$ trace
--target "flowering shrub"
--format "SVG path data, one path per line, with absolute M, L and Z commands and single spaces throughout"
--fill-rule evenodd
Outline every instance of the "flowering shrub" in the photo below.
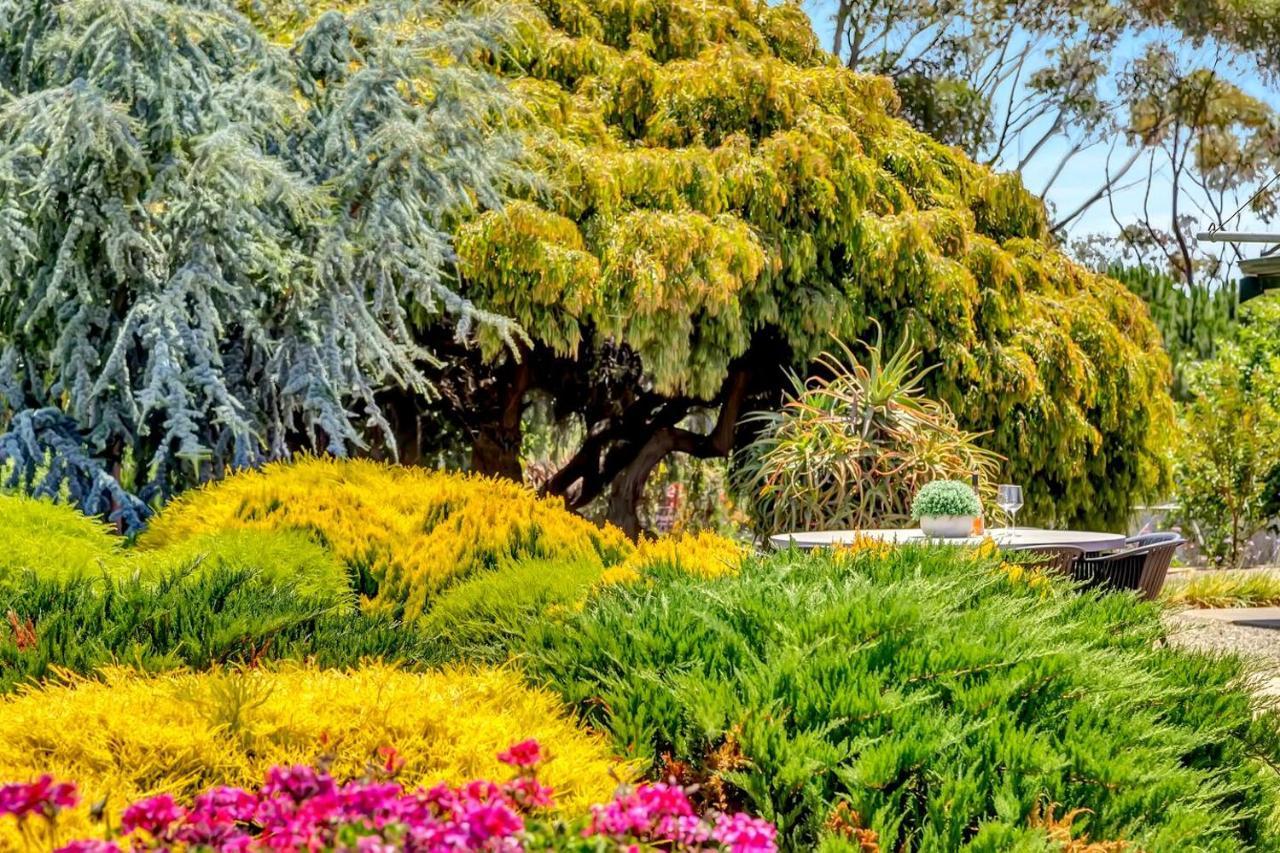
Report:
M 695 535 L 681 534 L 655 539 L 643 539 L 633 553 L 620 564 L 605 571 L 600 580 L 600 584 L 634 583 L 642 578 L 673 572 L 711 579 L 735 573 L 748 552 L 743 545 L 719 534 L 704 531 Z
M 68 683 L 28 689 L 0 699 L 0 779 L 33 779 L 44 773 L 80 783 L 82 804 L 61 817 L 62 827 L 79 835 L 92 834 L 88 805 L 107 797 L 107 818 L 118 822 L 122 804 L 146 794 L 171 794 L 180 802 L 213 785 L 252 786 L 272 765 L 321 764 L 338 779 L 360 779 L 388 746 L 399 751 L 398 778 L 407 784 L 495 777 L 503 767 L 493 754 L 520 737 L 535 737 L 541 745 L 540 776 L 556 790 L 555 810 L 578 815 L 608 796 L 619 780 L 630 780 L 632 769 L 613 760 L 601 739 L 577 729 L 551 694 L 525 686 L 513 671 L 486 669 L 456 669 L 416 674 L 369 662 L 355 671 L 321 670 L 295 665 L 239 672 L 177 673 L 148 678 L 122 668 L 104 670 L 96 681 L 68 677 Z M 0 825 L 0 850 L 11 849 L 13 840 Z
M 768 823 L 741 813 L 698 816 L 682 787 L 661 783 L 621 790 L 609 804 L 593 806 L 589 817 L 573 821 L 549 821 L 545 813 L 554 793 L 537 778 L 544 756 L 537 740 L 525 740 L 498 754 L 498 759 L 514 768 L 516 776 L 502 784 L 477 779 L 454 787 L 444 783 L 407 790 L 394 779 L 401 767 L 399 756 L 391 752 L 382 766 L 359 780 L 340 784 L 326 771 L 305 765 L 271 767 L 257 791 L 223 785 L 197 794 L 188 808 L 166 793 L 135 801 L 123 811 L 115 838 L 72 841 L 57 848 L 60 853 L 113 853 L 196 848 L 228 853 L 256 850 L 356 850 L 368 853 L 492 850 L 567 849 L 585 840 L 596 851 L 650 849 L 763 853 L 774 851 L 776 830 Z M 80 801 L 74 786 L 45 775 L 34 782 L 0 786 L 0 817 L 14 816 L 28 842 L 34 837 L 57 844 L 59 814 Z
M 203 534 L 232 528 L 299 529 L 318 535 L 344 561 L 367 575 L 372 606 L 414 619 L 423 614 L 442 586 L 480 570 L 503 567 L 534 558 L 593 560 L 609 566 L 629 554 L 632 546 L 615 527 L 600 528 L 564 509 L 560 500 L 541 498 L 517 483 L 358 460 L 306 458 L 294 463 L 271 465 L 260 471 L 245 472 L 183 496 L 167 507 L 138 541 L 141 548 L 157 548 Z

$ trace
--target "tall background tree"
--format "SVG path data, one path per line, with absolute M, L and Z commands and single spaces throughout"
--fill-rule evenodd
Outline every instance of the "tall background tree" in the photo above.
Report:
M 391 428 L 377 402 L 378 391 L 393 385 L 425 398 L 432 392 L 427 370 L 436 360 L 409 328 L 416 318 L 443 316 L 459 338 L 483 324 L 492 339 L 514 344 L 510 323 L 471 306 L 446 280 L 453 256 L 448 233 L 459 217 L 500 202 L 505 183 L 516 178 L 517 139 L 502 126 L 511 101 L 497 79 L 473 60 L 491 54 L 503 32 L 500 19 L 431 0 L 309 16 L 288 47 L 271 43 L 245 16 L 216 0 L 181 3 L 158 0 L 0 0 L 0 286 L 0 452 L 13 480 L 50 495 L 67 488 L 82 507 L 137 525 L 150 499 L 222 472 L 308 447 L 342 453 L 374 445 L 394 450 Z
M 723 459 L 744 441 L 743 414 L 778 404 L 787 368 L 802 368 L 834 338 L 854 342 L 879 321 L 889 348 L 909 335 L 934 369 L 924 388 L 1008 460 L 1005 476 L 1028 485 L 1030 513 L 1089 523 L 1117 522 L 1135 499 L 1160 489 L 1171 409 L 1159 334 L 1141 301 L 1116 282 L 1073 263 L 1056 248 L 1042 203 L 1013 176 L 997 174 L 904 123 L 892 81 L 851 72 L 822 50 L 800 6 L 740 0 L 540 0 L 503 5 L 506 34 L 466 3 L 430 2 L 360 8 L 254 2 L 239 14 L 215 4 L 2 1 L 17 26 L 6 31 L 0 198 L 6 241 L 0 318 L 10 429 L 0 444 L 19 476 L 48 491 L 70 484 L 90 510 L 123 503 L 116 484 L 160 494 L 236 465 L 312 447 L 428 461 L 467 452 L 474 470 L 520 478 L 523 428 L 533 405 L 574 441 L 542 488 L 579 508 L 603 501 L 605 516 L 635 534 L 638 504 L 653 470 L 672 454 Z M 543 179 L 529 182 L 513 165 L 518 156 Z M 90 455 L 106 467 L 76 478 Z
M 1050 0 L 810 0 L 806 7 L 830 25 L 831 49 L 850 68 L 893 77 L 902 95 L 904 115 L 917 127 L 994 167 L 1020 172 L 1031 189 L 1048 200 L 1066 183 L 1088 187 L 1064 207 L 1050 211 L 1053 230 L 1078 229 L 1085 214 L 1108 212 L 1115 221 L 1114 254 L 1129 264 L 1144 260 L 1192 285 L 1200 278 L 1227 281 L 1240 252 L 1234 245 L 1196 246 L 1194 232 L 1205 227 L 1231 225 L 1241 203 L 1266 220 L 1275 212 L 1278 188 L 1267 183 L 1280 167 L 1280 124 L 1262 93 L 1276 93 L 1277 42 L 1275 12 L 1264 4 L 1188 3 L 1177 0 L 1089 0 L 1067 3 Z
M 638 500 L 655 467 L 672 453 L 721 458 L 743 443 L 742 414 L 778 404 L 786 367 L 802 367 L 836 337 L 856 341 L 879 320 L 890 348 L 908 333 L 934 364 L 925 392 L 951 406 L 964 428 L 991 433 L 983 440 L 1009 460 L 1003 475 L 1028 486 L 1030 512 L 1066 522 L 1117 523 L 1135 499 L 1159 490 L 1165 478 L 1164 443 L 1171 421 L 1167 361 L 1145 306 L 1121 285 L 1072 263 L 1054 245 L 1043 205 L 1013 176 L 996 174 L 901 121 L 892 81 L 852 73 L 822 50 L 801 8 L 742 0 L 634 2 L 539 0 L 524 7 L 516 48 L 497 62 L 526 107 L 537 156 L 553 187 L 466 222 L 457 235 L 462 291 L 478 305 L 517 320 L 533 340 L 517 360 L 490 338 L 482 354 L 458 349 L 439 381 L 447 405 L 428 413 L 453 425 L 471 444 L 476 469 L 519 476 L 523 417 L 532 399 L 542 399 L 577 440 L 543 488 L 579 508 L 603 500 L 607 517 L 635 533 Z M 408 405 L 405 432 L 430 433 Z

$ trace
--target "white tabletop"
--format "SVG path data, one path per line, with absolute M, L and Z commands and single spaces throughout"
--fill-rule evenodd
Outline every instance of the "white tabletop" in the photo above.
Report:
M 912 543 L 932 543 L 959 546 L 975 546 L 984 541 L 984 537 L 942 538 L 928 538 L 918 528 L 908 529 L 879 529 L 795 532 L 773 536 L 770 541 L 776 549 L 784 549 L 790 546 L 805 549 L 851 544 L 860 537 L 899 544 Z M 1019 527 L 1015 529 L 1003 528 L 988 528 L 986 536 L 1001 547 L 1018 548 L 1073 546 L 1088 552 L 1098 552 L 1122 547 L 1125 542 L 1125 535 L 1095 531 L 1058 530 Z

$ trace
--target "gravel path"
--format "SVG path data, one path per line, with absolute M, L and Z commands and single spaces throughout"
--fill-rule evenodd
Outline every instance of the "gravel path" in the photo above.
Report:
M 1223 621 L 1196 616 L 1194 611 L 1168 611 L 1163 617 L 1173 643 L 1191 649 L 1210 651 L 1235 652 L 1254 661 L 1258 667 L 1259 682 L 1257 691 L 1260 695 L 1280 697 L 1280 630 L 1242 626 Z

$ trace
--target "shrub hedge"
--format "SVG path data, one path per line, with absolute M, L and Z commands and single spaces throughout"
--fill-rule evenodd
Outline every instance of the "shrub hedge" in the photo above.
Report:
M 596 562 L 587 560 L 558 562 L 532 559 L 501 570 L 477 574 L 444 591 L 432 609 L 416 626 L 430 651 L 425 653 L 437 661 L 451 659 L 496 663 L 507 658 L 510 650 L 521 645 L 525 630 L 549 609 L 580 606 L 604 569 Z
M 589 723 L 611 734 L 618 752 L 644 761 L 655 774 L 672 772 L 703 783 L 706 795 L 774 821 L 792 849 L 848 843 L 857 827 L 872 830 L 885 850 L 1041 849 L 1045 830 L 1036 824 L 1049 806 L 1082 810 L 1073 826 L 1097 841 L 1125 841 L 1145 850 L 1279 848 L 1276 818 L 1280 789 L 1272 761 L 1280 752 L 1274 713 L 1253 714 L 1240 663 L 1161 649 L 1158 608 L 1122 595 L 1082 596 L 1054 581 L 1003 568 L 995 556 L 958 557 L 952 550 L 899 549 L 887 554 L 867 549 L 840 554 L 785 553 L 746 561 L 739 574 L 710 581 L 673 572 L 649 584 L 615 586 L 595 597 L 582 613 L 562 613 L 531 630 L 527 663 L 534 677 L 556 688 Z
M 602 739 L 579 730 L 564 716 L 554 695 L 524 686 L 515 672 L 487 669 L 453 669 L 416 675 L 371 662 L 355 670 L 318 670 L 302 666 L 146 677 L 122 668 L 104 670 L 101 681 L 73 679 L 0 699 L 0 780 L 29 780 L 46 772 L 79 783 L 84 805 L 58 822 L 71 838 L 94 834 L 87 815 L 89 806 L 106 796 L 108 817 L 117 822 L 119 808 L 145 794 L 168 792 L 185 798 L 213 785 L 255 786 L 271 765 L 321 764 L 340 780 L 362 777 L 370 764 L 385 765 L 390 747 L 402 765 L 399 778 L 407 786 L 505 776 L 496 753 L 525 738 L 537 738 L 549 759 L 538 769 L 541 780 L 555 789 L 557 806 L 571 813 L 584 813 L 589 803 L 607 800 L 619 777 L 629 778 L 629 769 L 611 758 Z
M 354 606 L 355 598 L 345 565 L 328 549 L 304 532 L 292 530 L 276 531 L 248 529 L 232 529 L 176 542 L 155 551 L 137 550 L 127 552 L 129 564 L 140 578 L 154 580 L 175 575 L 195 577 L 218 571 L 251 572 L 267 583 L 288 586 L 291 594 Z
M 586 560 L 609 566 L 629 554 L 632 546 L 617 528 L 600 528 L 566 510 L 560 500 L 538 498 L 533 492 L 513 482 L 355 460 L 305 458 L 294 463 L 269 465 L 260 471 L 245 472 L 183 496 L 167 507 L 137 541 L 141 549 L 167 547 L 205 534 L 234 529 L 302 530 L 318 537 L 358 575 L 358 587 L 373 608 L 411 621 L 426 612 L 442 589 L 477 572 L 535 559 L 562 561 Z

